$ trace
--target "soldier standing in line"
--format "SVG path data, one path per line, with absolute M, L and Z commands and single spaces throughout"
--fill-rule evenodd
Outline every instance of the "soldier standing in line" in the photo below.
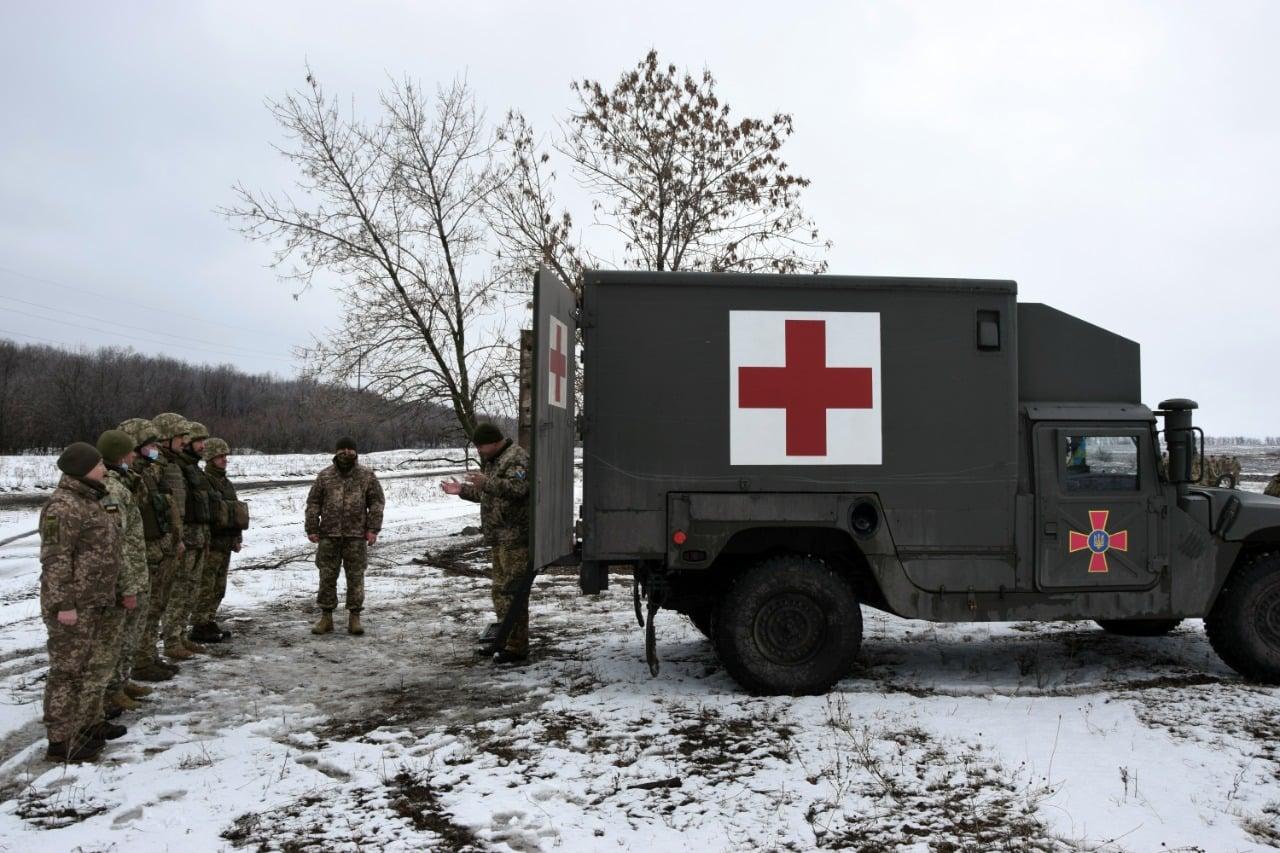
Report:
M 150 593 L 145 600 L 140 597 L 138 609 L 126 619 L 125 635 L 115 681 L 123 686 L 127 696 L 136 699 L 148 694 L 149 689 L 133 683 L 131 679 L 154 682 L 170 680 L 177 670 L 162 662 L 156 650 L 156 636 L 148 633 L 148 623 L 158 625 L 157 601 L 161 598 L 160 587 L 166 582 L 163 573 L 171 567 L 178 542 L 173 534 L 173 504 L 160 478 L 158 433 L 151 421 L 133 417 L 117 427 L 133 439 L 137 457 L 129 468 L 137 477 L 136 497 L 142 525 Z
M 172 520 L 177 544 L 170 568 L 166 572 L 162 591 L 153 590 L 154 601 L 152 610 L 154 617 L 148 619 L 148 635 L 163 641 L 168 639 L 169 606 L 176 588 L 186 574 L 187 548 L 185 543 L 187 518 L 189 507 L 187 496 L 187 480 L 183 473 L 182 453 L 188 442 L 189 430 L 188 423 L 182 415 L 175 413 L 162 413 L 153 418 L 152 422 L 161 440 L 159 465 L 161 482 L 168 488 L 175 510 Z M 173 643 L 163 642 L 163 655 L 171 660 L 187 660 L 194 656 L 182 641 Z
M 215 506 L 211 523 L 209 548 L 201 586 L 193 613 L 191 638 L 199 642 L 220 642 L 230 637 L 230 633 L 222 630 L 215 621 L 216 613 L 225 595 L 231 553 L 240 551 L 242 546 L 242 521 L 247 523 L 247 511 L 242 519 L 237 519 L 237 509 L 242 509 L 234 487 L 227 475 L 230 448 L 224 440 L 211 436 L 204 445 L 205 473 L 213 488 L 212 498 Z
M 359 464 L 356 446 L 352 439 L 344 437 L 337 442 L 333 464 L 320 472 L 307 498 L 305 528 L 309 541 L 319 544 L 315 560 L 320 575 L 317 602 L 322 611 L 321 617 L 312 628 L 312 634 L 324 634 L 333 631 L 332 611 L 337 607 L 336 583 L 339 573 L 346 567 L 346 603 L 349 614 L 348 633 L 359 636 L 364 633 L 360 618 L 364 600 L 364 576 L 367 565 L 367 548 L 376 542 L 382 524 L 384 505 L 383 491 L 373 471 Z
M 107 726 L 106 715 L 139 707 L 137 703 L 123 693 L 123 684 L 113 683 L 122 649 L 126 622 L 136 617 L 140 598 L 144 601 L 148 591 L 148 578 L 141 518 L 134 495 L 135 477 L 128 470 L 135 456 L 133 439 L 121 430 L 106 430 L 99 438 L 97 448 L 107 469 L 103 483 L 108 493 L 102 500 L 121 528 L 122 558 L 116 586 L 116 597 L 123 607 L 106 610 L 91 653 L 86 682 L 91 693 L 90 720 L 99 734 L 113 728 L 117 737 L 125 732 L 122 726 Z
M 490 423 L 481 423 L 476 427 L 472 439 L 481 458 L 481 472 L 466 475 L 466 482 L 451 480 L 442 483 L 443 492 L 481 504 L 481 523 L 485 538 L 492 548 L 492 599 L 497 619 L 502 622 L 515 604 L 515 592 L 529 572 L 529 507 L 528 454 L 523 448 L 504 437 L 498 427 Z M 494 657 L 497 663 L 523 663 L 528 656 L 528 607 L 526 598 L 504 646 Z
M 208 547 L 211 510 L 210 500 L 212 489 L 208 479 L 198 465 L 205 442 L 209 436 L 207 429 L 200 422 L 188 421 L 186 427 L 188 441 L 175 458 L 185 482 L 185 505 L 183 529 L 184 553 L 182 570 L 175 579 L 165 611 L 163 632 L 165 655 L 171 657 L 181 657 L 176 652 L 183 650 L 191 654 L 206 654 L 207 648 L 189 639 L 187 633 L 196 595 L 202 582 Z
M 54 493 L 40 513 L 39 528 L 41 543 L 41 612 L 48 634 L 49 671 L 44 692 L 44 721 L 48 730 L 47 758 L 68 761 L 94 761 L 104 742 L 89 730 L 88 712 L 92 702 L 86 683 L 92 648 L 105 611 L 115 607 L 116 584 L 121 562 L 121 526 L 108 505 L 101 503 L 107 492 L 102 480 L 106 473 L 99 452 L 91 445 L 79 441 L 67 447 L 57 461 L 63 474 Z

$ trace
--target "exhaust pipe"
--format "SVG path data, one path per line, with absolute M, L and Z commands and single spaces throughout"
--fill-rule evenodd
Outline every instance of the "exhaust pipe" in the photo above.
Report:
M 1171 483 L 1175 484 L 1179 496 L 1185 495 L 1192 480 L 1192 462 L 1195 456 L 1195 444 L 1192 412 L 1198 408 L 1198 404 L 1193 400 L 1182 398 L 1176 398 L 1161 402 L 1156 414 L 1164 418 L 1165 428 L 1165 439 L 1169 454 L 1168 476 Z

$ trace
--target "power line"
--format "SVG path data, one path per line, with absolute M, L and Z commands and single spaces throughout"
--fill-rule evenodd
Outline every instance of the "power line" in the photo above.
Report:
M 140 301 L 88 288 L 75 286 L 42 277 L 32 275 L 0 265 L 0 271 L 21 278 L 115 301 L 122 301 L 139 307 L 150 308 L 154 307 Z M 181 314 L 170 311 L 166 308 L 166 312 L 173 316 L 195 321 L 211 323 L 256 334 L 276 334 L 267 330 L 236 325 L 213 319 Z
M 4 329 L 0 329 L 0 333 L 8 335 L 12 335 L 38 341 L 59 347 L 66 347 L 65 343 L 45 338 L 8 330 Z
M 225 358 L 233 358 L 240 354 L 224 352 L 201 347 L 183 346 L 169 342 L 136 336 L 90 326 L 56 318 L 50 318 L 17 309 L 8 309 L 6 313 L 20 314 L 49 322 L 54 322 L 99 333 L 152 344 L 164 347 L 170 347 L 205 352 Z M 293 360 L 273 356 L 275 360 L 291 362 Z
M 0 295 L 0 299 L 6 300 L 41 309 L 65 314 L 120 327 L 176 339 L 180 341 L 192 341 L 209 345 L 230 351 L 234 351 L 249 355 L 256 355 L 274 358 L 281 358 L 280 354 L 252 349 L 230 344 L 173 334 L 159 330 L 122 323 L 109 317 L 98 315 L 88 315 L 40 303 L 19 299 L 15 297 Z

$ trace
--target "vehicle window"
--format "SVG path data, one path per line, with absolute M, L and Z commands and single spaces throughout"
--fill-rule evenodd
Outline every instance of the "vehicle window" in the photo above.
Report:
M 1093 492 L 1136 491 L 1140 488 L 1138 453 L 1139 437 L 1132 435 L 1063 435 L 1064 487 L 1065 492 Z

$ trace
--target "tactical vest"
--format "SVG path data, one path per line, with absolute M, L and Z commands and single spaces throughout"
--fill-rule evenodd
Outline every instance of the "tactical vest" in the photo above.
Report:
M 185 521 L 189 523 L 202 524 L 207 524 L 211 521 L 209 486 L 207 479 L 197 466 L 184 461 L 180 466 L 180 470 L 187 484 L 186 495 Z

